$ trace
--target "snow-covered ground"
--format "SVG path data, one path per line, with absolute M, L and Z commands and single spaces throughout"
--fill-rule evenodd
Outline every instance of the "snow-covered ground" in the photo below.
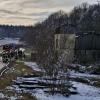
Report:
M 34 95 L 35 93 L 35 97 L 36 96 L 38 100 L 100 100 L 100 88 L 97 88 L 93 86 L 87 85 L 83 83 L 77 82 L 72 82 L 73 86 L 77 88 L 77 90 L 78 94 L 76 95 L 72 95 L 68 97 L 66 97 L 60 94 L 54 95 L 54 96 L 44 93 L 42 89 L 38 89 L 34 91 L 36 92 L 32 94 Z M 100 78 L 100 76 L 96 75 L 92 75 L 88 74 L 80 73 L 71 72 L 70 75 L 73 77 L 86 77 L 84 78 L 88 77 L 86 78 L 90 77 L 93 78 L 91 77 L 96 78 Z M 32 68 L 34 70 L 40 71 L 39 67 L 35 64 L 37 63 L 28 62 L 25 62 L 25 64 Z M 31 79 L 33 78 L 29 78 L 28 82 L 29 80 L 33 81 Z
M 39 68 L 39 66 L 34 62 L 25 62 L 23 63 L 34 70 L 34 71 L 43 72 L 44 70 Z
M 17 39 L 7 38 L 3 38 L 5 39 L 0 40 L 0 45 L 11 44 L 11 43 L 18 44 L 19 44 L 19 40 Z
M 43 94 L 45 93 L 41 90 L 38 90 L 36 94 L 35 92 L 35 96 L 39 99 L 37 100 L 100 100 L 100 88 L 98 88 L 91 86 L 87 85 L 77 82 L 72 82 L 73 85 L 77 88 L 78 94 L 76 95 L 72 95 L 68 97 L 63 96 L 59 94 L 60 95 L 54 95 L 54 96 Z
M 37 89 L 37 87 L 34 91 L 34 89 L 29 90 L 25 88 L 23 91 L 32 93 L 32 95 L 35 95 L 38 100 L 100 100 L 100 88 L 97 88 L 93 86 L 88 85 L 83 83 L 72 81 L 73 86 L 77 88 L 77 90 L 75 90 L 79 93 L 78 94 L 69 96 L 70 97 L 66 97 L 60 94 L 52 95 L 45 93 L 43 89 Z M 21 79 L 17 79 L 21 82 L 21 85 L 19 86 L 28 87 L 32 87 L 29 85 L 22 84 L 22 81 L 29 82 L 29 83 L 33 82 L 37 83 L 39 82 L 35 82 L 40 80 L 37 76 L 37 78 L 32 77 L 34 78 L 30 77 L 32 78 L 24 78 L 22 77 Z M 34 70 L 39 71 L 41 71 L 36 63 L 29 62 L 25 62 L 26 65 L 30 67 Z M 74 76 L 78 77 L 78 76 L 82 77 L 80 76 L 85 77 L 99 77 L 95 75 L 84 74 L 71 72 L 71 75 Z M 14 90 L 20 90 L 20 89 L 17 85 L 13 86 L 17 88 Z M 33 87 L 36 85 L 32 84 Z
M 72 77 L 79 77 L 92 78 L 100 78 L 100 75 L 95 75 L 86 73 L 82 73 L 71 71 L 70 74 Z
M 2 58 L 0 56 L 0 70 L 6 65 L 2 62 Z
M 0 71 L 5 65 L 5 64 L 1 62 L 0 63 Z
M 60 94 L 54 95 L 54 96 L 44 93 L 42 89 L 37 89 L 34 93 L 33 91 L 33 95 L 34 95 L 36 96 L 38 100 L 100 100 L 100 88 L 95 88 L 97 87 L 87 85 L 79 82 L 72 82 L 73 86 L 77 88 L 77 90 L 78 94 L 69 96 L 70 97 L 66 97 Z M 69 74 L 73 77 L 83 77 L 88 78 L 86 77 L 100 78 L 100 76 L 98 75 L 94 75 L 79 73 L 72 72 Z M 5 38 L 7 39 L 0 40 L 0 45 L 8 44 L 13 43 L 18 44 L 19 42 L 19 40 L 17 39 Z M 35 71 L 39 71 L 40 72 L 42 71 L 38 66 L 36 63 L 32 62 L 25 62 L 25 65 L 29 66 L 31 68 Z M 37 80 L 34 80 L 34 78 L 29 78 L 28 80 L 27 78 L 27 82 L 31 82 L 39 80 L 37 77 Z M 4 65 L 1 61 L 0 59 L 0 68 L 1 70 L 4 66 Z M 23 78 L 20 80 L 24 80 L 26 81 L 26 77 L 25 79 Z M 1 94 L 0 94 L 1 97 L 3 95 Z M 18 87 L 17 88 L 19 91 Z
M 73 86 L 77 88 L 77 90 L 75 90 L 79 93 L 78 94 L 69 96 L 70 97 L 66 97 L 60 94 L 52 95 L 45 93 L 44 93 L 43 89 L 37 89 L 37 88 L 34 90 L 30 89 L 32 90 L 24 89 L 23 88 L 23 92 L 24 92 L 28 93 L 26 92 L 31 93 L 32 93 L 33 96 L 37 96 L 35 97 L 39 100 L 100 100 L 100 88 L 95 88 L 97 87 L 87 85 L 79 82 L 76 82 L 72 81 Z M 16 85 L 13 87 L 17 89 L 14 90 L 21 91 L 21 89 Z M 29 85 L 28 85 L 29 87 L 31 86 Z M 23 86 L 25 86 L 24 84 Z

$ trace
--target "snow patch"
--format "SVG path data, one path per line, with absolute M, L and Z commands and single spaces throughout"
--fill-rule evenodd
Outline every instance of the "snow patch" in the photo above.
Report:
M 5 97 L 3 93 L 0 93 L 0 97 L 1 99 Z
M 58 94 L 53 96 L 51 95 L 45 94 L 42 90 L 38 90 L 36 94 L 35 92 L 35 96 L 36 96 L 38 100 L 100 100 L 100 87 L 99 89 L 95 87 L 87 85 L 77 82 L 72 82 L 75 87 L 76 87 L 79 94 L 75 95 L 72 95 L 68 97 L 66 97 L 62 95 Z
M 35 62 L 24 62 L 25 65 L 30 67 L 31 68 L 35 71 L 37 71 L 41 72 L 42 71 Z

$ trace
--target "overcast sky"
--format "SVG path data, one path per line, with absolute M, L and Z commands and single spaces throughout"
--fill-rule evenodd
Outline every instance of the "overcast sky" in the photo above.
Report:
M 49 16 L 50 14 L 59 10 L 64 10 L 66 12 L 72 11 L 70 10 L 75 6 L 80 4 L 84 2 L 88 2 L 90 4 L 97 3 L 97 0 L 0 0 L 0 24 L 8 24 L 21 25 L 19 24 L 24 25 L 30 25 L 43 20 Z

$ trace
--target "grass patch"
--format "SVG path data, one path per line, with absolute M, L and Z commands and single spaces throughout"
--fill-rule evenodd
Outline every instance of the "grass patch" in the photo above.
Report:
M 35 75 L 40 76 L 41 73 L 36 72 L 34 71 L 29 67 L 25 65 L 24 66 L 24 62 L 16 62 L 9 68 L 10 69 L 6 71 L 2 76 L 1 78 L 0 76 L 0 82 L 1 80 L 0 85 L 0 89 L 5 89 L 6 87 L 11 85 L 12 80 L 16 80 L 17 77 L 28 75 Z
M 1 92 L 4 96 L 4 98 L 2 100 L 9 100 L 7 99 L 11 100 L 9 98 L 13 97 L 18 98 L 15 100 L 37 100 L 36 97 L 32 96 L 30 95 L 32 94 L 26 93 L 16 93 L 16 91 L 9 90 L 11 91 L 7 90 L 2 90 L 4 91 L 0 91 L 0 94 Z M 2 99 L 0 97 L 0 100 Z
M 23 95 L 22 100 L 37 100 L 36 97 L 30 96 L 30 94 L 26 93 L 22 94 L 22 97 Z
M 14 92 L 12 91 L 5 91 L 8 86 L 11 86 L 13 80 L 16 80 L 17 77 L 19 77 L 27 75 L 36 75 L 34 74 L 41 75 L 39 73 L 35 72 L 29 67 L 25 65 L 24 66 L 24 62 L 15 62 L 14 65 L 13 63 L 11 67 L 10 65 L 10 67 L 0 78 L 0 90 L 4 90 L 3 93 L 9 97 L 10 96 L 19 95 L 23 98 L 17 100 L 36 100 L 36 98 L 32 96 L 31 95 L 26 93 L 27 94 L 24 93 L 20 94 L 16 94 L 14 90 Z

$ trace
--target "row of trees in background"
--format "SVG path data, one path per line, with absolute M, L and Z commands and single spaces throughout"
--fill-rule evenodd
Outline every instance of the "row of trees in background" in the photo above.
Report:
M 0 25 L 0 38 L 6 38 L 4 37 L 15 38 L 21 38 L 24 34 L 29 32 L 29 31 L 33 29 L 33 26 L 20 26 L 6 25 Z
M 54 33 L 56 29 L 56 28 L 60 27 L 62 31 L 62 33 L 77 33 L 79 31 L 93 31 L 100 32 L 100 4 L 88 5 L 87 3 L 83 3 L 82 5 L 75 7 L 74 8 L 70 13 L 66 13 L 62 11 L 59 11 L 50 15 L 46 20 L 41 23 L 38 23 L 33 26 L 21 26 L 5 25 L 0 25 L 0 37 L 22 37 L 24 34 L 28 37 L 23 37 L 23 40 L 28 41 L 28 43 L 32 44 L 34 43 L 33 39 L 30 38 L 34 38 L 35 39 L 41 37 L 41 33 L 43 38 L 44 35 L 54 34 Z
M 61 33 L 69 34 L 71 33 L 75 34 L 76 33 L 78 34 L 79 31 L 84 31 L 82 32 L 89 31 L 93 31 L 100 32 L 100 6 L 99 4 L 89 5 L 87 3 L 83 3 L 82 5 L 76 7 L 69 13 L 68 14 L 62 11 L 59 11 L 50 15 L 46 20 L 41 23 L 39 23 L 35 24 L 35 25 L 32 30 L 29 30 L 22 39 L 22 40 L 26 41 L 29 45 L 31 45 L 37 52 L 38 50 L 39 58 L 40 61 L 45 63 L 46 59 L 50 56 L 50 52 L 55 51 L 53 50 L 54 48 L 54 34 L 58 32 L 59 31 L 56 31 L 58 27 L 60 29 Z

